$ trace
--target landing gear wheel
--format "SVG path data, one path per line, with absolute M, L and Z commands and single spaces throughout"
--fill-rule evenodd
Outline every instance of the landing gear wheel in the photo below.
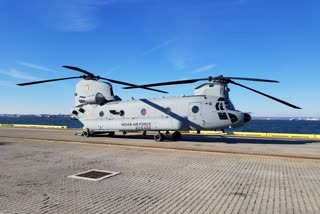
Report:
M 91 135 L 90 131 L 87 127 L 84 131 L 83 129 L 82 135 L 85 137 L 90 137 Z
M 164 134 L 160 133 L 159 133 L 155 135 L 154 136 L 154 140 L 158 142 L 163 141 L 165 138 Z
M 180 132 L 176 131 L 172 134 L 172 140 L 176 141 L 180 140 L 182 136 Z
M 124 136 L 127 135 L 127 131 L 123 131 L 123 133 L 122 133 Z
M 146 130 L 145 132 L 144 130 L 142 133 L 142 137 L 143 135 L 145 137 L 147 134 Z

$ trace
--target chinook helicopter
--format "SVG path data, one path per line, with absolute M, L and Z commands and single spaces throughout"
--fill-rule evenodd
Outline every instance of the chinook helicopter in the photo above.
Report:
M 213 77 L 166 82 L 141 85 L 134 84 L 97 76 L 92 73 L 77 67 L 71 66 L 62 66 L 65 68 L 80 72 L 84 75 L 78 76 L 45 80 L 16 84 L 22 86 L 73 79 L 82 79 L 76 84 L 75 97 L 75 102 L 72 112 L 72 116 L 77 119 L 84 125 L 82 135 L 87 137 L 103 133 L 112 136 L 119 131 L 125 134 L 129 131 L 142 131 L 143 135 L 148 131 L 157 131 L 153 138 L 157 141 L 162 141 L 166 138 L 162 131 L 168 132 L 173 129 L 172 140 L 179 140 L 182 136 L 180 131 L 193 130 L 223 130 L 226 128 L 235 128 L 240 127 L 252 120 L 249 113 L 242 112 L 236 109 L 230 99 L 228 84 L 233 84 L 249 90 L 293 108 L 302 109 L 299 107 L 274 97 L 236 82 L 234 80 L 254 81 L 276 83 L 279 81 L 253 78 L 231 77 L 217 76 Z M 168 92 L 152 88 L 158 86 L 185 84 L 194 83 L 199 81 L 208 81 L 196 87 L 194 95 L 151 99 L 142 98 L 144 99 L 122 101 L 120 97 L 114 94 L 112 85 L 108 82 L 125 85 L 124 89 L 128 89 L 139 88 L 167 94 Z M 106 80 L 107 82 L 103 82 L 98 80 Z

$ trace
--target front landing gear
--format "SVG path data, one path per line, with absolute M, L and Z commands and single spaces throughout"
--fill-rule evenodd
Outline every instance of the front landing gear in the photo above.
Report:
M 115 136 L 115 132 L 113 130 L 112 132 L 108 132 L 106 136 L 110 137 L 114 137 Z
M 180 132 L 176 131 L 172 134 L 172 139 L 173 141 L 177 141 L 181 139 L 182 136 Z
M 163 141 L 165 139 L 165 135 L 162 133 L 158 132 L 155 136 L 154 134 L 154 140 L 158 142 Z

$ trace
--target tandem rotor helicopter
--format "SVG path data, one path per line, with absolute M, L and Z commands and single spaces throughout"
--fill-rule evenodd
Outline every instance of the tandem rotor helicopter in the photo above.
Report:
M 165 82 L 141 85 L 134 84 L 97 76 L 92 73 L 77 67 L 71 66 L 64 66 L 62 67 L 80 72 L 84 75 L 78 76 L 22 83 L 16 85 L 23 86 L 58 81 L 73 79 L 82 79 L 76 84 L 75 97 L 75 102 L 72 112 L 73 117 L 79 120 L 84 126 L 82 135 L 86 137 L 103 133 L 113 136 L 117 130 L 124 133 L 131 131 L 142 131 L 144 136 L 147 131 L 157 131 L 153 138 L 157 141 L 163 141 L 165 136 L 161 131 L 173 130 L 172 140 L 178 140 L 182 137 L 180 131 L 191 130 L 223 130 L 226 128 L 235 128 L 240 127 L 252 120 L 250 114 L 236 110 L 229 97 L 229 91 L 228 84 L 233 84 L 249 90 L 276 101 L 293 108 L 300 109 L 299 107 L 264 93 L 235 82 L 234 80 L 256 81 L 262 82 L 277 83 L 279 81 L 253 78 L 231 77 L 217 76 L 213 77 Z M 194 95 L 151 99 L 146 98 L 134 100 L 122 101 L 119 96 L 114 95 L 112 86 L 109 82 L 124 85 L 124 89 L 140 88 L 157 92 L 168 93 L 168 92 L 152 88 L 158 86 L 194 83 L 200 81 L 208 81 L 196 87 Z M 103 82 L 98 80 L 106 80 L 107 82 Z

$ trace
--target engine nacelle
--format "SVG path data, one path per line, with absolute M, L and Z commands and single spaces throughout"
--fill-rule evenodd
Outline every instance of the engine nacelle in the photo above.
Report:
M 84 104 L 96 104 L 101 105 L 107 102 L 106 98 L 100 93 L 95 94 L 97 95 L 83 96 L 79 96 L 79 100 L 78 98 L 79 103 Z
M 226 83 L 215 81 L 211 81 L 213 82 L 203 84 L 199 86 L 195 89 L 195 95 L 202 95 L 213 96 L 222 97 L 227 99 L 229 98 L 228 94 L 229 90 Z
M 103 82 L 100 82 L 96 80 L 82 80 L 76 85 L 75 100 L 75 106 L 81 106 L 87 104 L 92 104 L 101 105 L 109 101 L 116 100 L 120 99 L 116 96 L 114 96 L 112 86 L 111 84 Z

